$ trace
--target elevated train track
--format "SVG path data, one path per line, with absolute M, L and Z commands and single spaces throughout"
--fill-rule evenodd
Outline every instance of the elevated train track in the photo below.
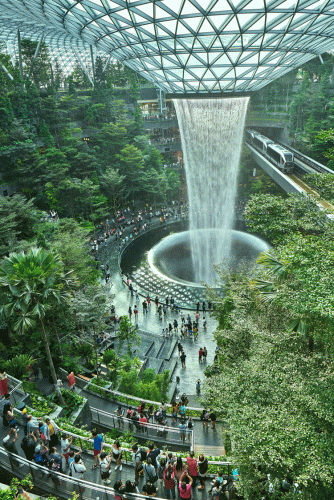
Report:
M 327 217 L 332 220 L 334 220 L 334 206 L 326 200 L 322 199 L 314 187 L 309 185 L 303 181 L 302 176 L 308 173 L 329 173 L 334 174 L 334 171 L 310 158 L 291 147 L 281 143 L 276 143 L 293 153 L 294 157 L 294 171 L 290 173 L 285 173 L 272 163 L 269 158 L 250 143 L 250 141 L 246 141 L 246 144 L 251 151 L 254 159 L 261 168 L 277 183 L 287 192 L 312 195 L 316 198 L 319 209 L 328 212 Z
M 325 174 L 327 173 L 334 174 L 334 171 L 314 160 L 288 145 L 284 143 L 277 142 L 277 143 L 293 153 L 294 157 L 294 162 L 296 167 L 296 171 L 302 175 L 309 173 L 320 173 Z

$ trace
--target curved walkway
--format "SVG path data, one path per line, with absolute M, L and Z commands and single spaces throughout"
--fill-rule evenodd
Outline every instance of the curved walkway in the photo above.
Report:
M 119 254 L 119 244 L 113 236 L 105 245 L 99 248 L 98 258 L 102 265 L 109 265 L 111 276 L 110 282 L 104 285 L 111 304 L 115 304 L 116 317 L 128 315 L 129 306 L 138 305 L 138 332 L 143 342 L 138 348 L 136 353 L 140 358 L 146 348 L 153 340 L 159 347 L 162 342 L 171 343 L 171 339 L 165 339 L 162 334 L 162 329 L 167 327 L 176 317 L 180 327 L 181 323 L 180 312 L 176 313 L 168 309 L 166 319 L 160 320 L 154 302 L 148 309 L 148 313 L 144 314 L 141 304 L 136 303 L 135 295 L 133 298 L 127 286 L 122 280 L 119 270 L 118 258 Z M 213 334 L 217 326 L 217 322 L 211 315 L 206 312 L 205 316 L 207 323 L 206 329 L 203 328 L 203 313 L 200 312 L 199 328 L 197 341 L 188 338 L 180 340 L 186 355 L 186 367 L 182 368 L 177 349 L 173 351 L 171 358 L 176 365 L 172 377 L 172 381 L 175 385 L 178 376 L 180 382 L 178 386 L 179 394 L 187 393 L 189 401 L 189 406 L 202 408 L 202 405 L 196 395 L 196 380 L 200 378 L 203 383 L 205 379 L 204 373 L 207 366 L 213 363 L 215 353 L 216 343 Z M 222 427 L 219 423 L 215 432 L 210 429 L 203 431 L 202 424 L 199 420 L 195 428 L 195 439 L 196 445 L 195 450 L 206 445 L 211 448 L 215 447 L 217 451 L 212 450 L 212 455 L 221 455 L 223 451 Z M 156 353 L 153 347 L 148 356 L 149 360 L 148 366 L 154 368 L 160 364 L 161 359 L 154 357 Z M 199 363 L 198 356 L 199 347 L 207 347 L 208 354 L 206 363 Z M 112 402 L 105 401 L 104 406 L 105 411 L 113 412 L 116 408 Z M 85 395 L 92 406 L 96 406 L 98 402 L 96 397 L 90 394 Z M 195 318 L 195 310 L 183 310 L 186 318 L 189 314 L 194 321 Z M 124 230 L 124 235 L 130 234 L 131 229 Z M 173 340 L 180 339 L 180 335 L 174 335 Z M 166 297 L 160 297 L 160 301 L 164 301 Z M 144 297 L 140 297 L 140 302 L 144 301 Z M 156 358 L 159 362 L 155 363 Z M 170 367 L 166 364 L 165 368 Z

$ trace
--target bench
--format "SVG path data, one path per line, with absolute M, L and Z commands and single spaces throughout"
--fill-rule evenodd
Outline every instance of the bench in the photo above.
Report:
M 83 375 L 79 374 L 77 375 L 76 376 L 76 377 L 81 379 L 87 382 L 91 381 L 89 380 L 91 379 Z

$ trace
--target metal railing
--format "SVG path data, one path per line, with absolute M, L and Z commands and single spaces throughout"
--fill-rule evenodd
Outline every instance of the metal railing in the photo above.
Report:
M 15 405 L 26 393 L 22 381 L 21 381 L 10 375 L 7 375 L 7 380 L 9 393 L 12 397 L 14 401 Z M 1 401 L 3 398 L 0 399 Z
M 159 424 L 134 422 L 133 420 L 112 414 L 97 408 L 91 407 L 90 408 L 92 415 L 92 421 L 102 426 L 118 428 L 121 431 L 129 430 L 131 432 L 143 437 L 158 441 L 162 440 L 167 443 L 175 444 L 175 443 L 189 446 L 190 450 L 194 450 L 194 434 L 193 429 L 187 429 L 184 431 L 180 431 L 179 427 L 170 427 Z
M 160 408 L 161 402 L 154 401 L 148 400 L 134 396 L 125 394 L 120 392 L 102 387 L 94 386 L 98 388 L 95 393 L 95 391 L 91 389 L 91 384 L 84 390 L 90 391 L 95 394 L 99 395 L 103 397 L 103 393 L 106 398 L 120 403 L 129 406 L 133 406 L 138 403 L 138 407 L 141 403 L 145 402 L 146 406 L 150 406 L 151 405 L 156 406 Z M 204 409 L 202 408 L 198 408 L 186 406 L 186 410 L 200 412 Z M 167 408 L 171 408 L 172 404 L 166 404 Z M 167 414 L 167 416 L 171 416 L 171 414 Z
M 72 497 L 72 493 L 76 492 L 81 499 L 95 499 L 102 498 L 105 500 L 114 500 L 115 490 L 102 484 L 98 484 L 82 479 L 77 479 L 62 473 L 51 471 L 46 467 L 38 465 L 22 457 L 9 452 L 0 446 L 0 467 L 12 473 L 20 479 L 24 478 L 30 473 L 32 481 L 35 487 L 40 489 L 44 492 L 68 499 Z M 135 493 L 126 493 L 123 497 L 131 499 L 145 499 L 147 497 L 137 492 Z M 228 476 L 230 473 L 230 469 L 231 463 L 221 463 L 219 464 L 228 466 Z M 160 496 L 155 498 L 162 500 Z
M 62 497 L 67 499 L 72 497 L 72 493 L 76 492 L 81 499 L 95 499 L 102 498 L 105 500 L 114 500 L 115 490 L 102 484 L 98 484 L 82 479 L 77 479 L 69 476 L 62 473 L 51 471 L 46 467 L 35 464 L 20 456 L 15 455 L 0 447 L 0 467 L 12 473 L 17 477 L 23 479 L 30 473 L 32 481 L 35 487 L 40 489 L 44 492 Z M 145 499 L 146 497 L 138 493 L 133 494 L 127 493 L 126 498 L 138 498 Z

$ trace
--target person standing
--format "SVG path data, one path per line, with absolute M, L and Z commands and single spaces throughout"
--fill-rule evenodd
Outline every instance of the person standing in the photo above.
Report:
M 116 471 L 119 467 L 120 472 L 122 469 L 122 449 L 120 445 L 120 443 L 118 439 L 116 439 L 113 444 L 112 447 L 112 455 L 116 463 L 115 469 Z
M 182 353 L 180 357 L 181 363 L 182 368 L 185 368 L 186 367 L 185 363 L 186 359 L 186 355 L 183 350 Z
M 138 323 L 138 310 L 136 304 L 134 307 L 134 311 L 135 323 Z
M 131 449 L 131 454 L 134 465 L 135 473 L 135 482 L 138 483 L 139 481 L 139 475 L 144 473 L 143 472 L 142 454 L 137 444 L 134 444 Z
M 67 377 L 68 381 L 69 390 L 71 391 L 75 391 L 75 378 L 73 370 L 71 373 L 69 373 Z
M 66 433 L 63 433 L 61 437 L 61 451 L 64 458 L 65 458 L 66 466 L 69 466 L 68 460 L 69 458 L 70 447 L 72 442 L 72 438 L 70 436 L 69 440 L 68 437 Z
M 186 436 L 187 426 L 184 419 L 182 417 L 179 426 L 180 434 L 180 438 L 181 442 L 185 443 Z
M 21 446 L 21 447 L 26 457 L 26 459 L 32 461 L 35 452 L 35 448 L 37 443 L 37 438 L 33 432 L 32 432 L 25 436 L 22 441 Z
M 157 481 L 156 469 L 152 463 L 152 462 L 151 458 L 147 458 L 147 463 L 144 463 L 143 466 L 144 471 L 145 475 L 146 482 L 150 482 L 154 483 L 156 479 Z
M 179 483 L 179 490 L 180 496 L 182 500 L 190 500 L 191 498 L 191 487 L 193 483 L 193 479 L 185 472 L 181 477 Z M 188 484 L 184 481 L 187 476 L 189 480 Z
M 200 363 L 202 362 L 203 352 L 202 348 L 200 346 L 199 351 L 199 363 Z
M 7 375 L 5 371 L 1 368 L 0 371 L 0 386 L 1 396 L 6 396 L 4 395 L 8 394 L 8 386 Z
M 174 469 L 171 464 L 172 463 L 168 463 L 163 475 L 163 480 L 166 499 L 171 500 L 169 499 L 175 500 L 176 497 L 175 492 L 174 470 Z
M 211 421 L 211 428 L 214 429 L 215 429 L 216 421 L 216 416 L 213 410 L 211 409 L 210 408 L 210 413 L 209 417 Z
M 71 464 L 71 466 L 70 471 L 73 478 L 76 479 L 82 480 L 85 472 L 86 472 L 86 468 L 83 461 L 81 457 L 81 455 L 76 455 L 74 460 Z M 84 488 L 80 487 L 79 486 L 79 491 L 81 494 L 84 490 Z
M 203 362 L 206 363 L 207 359 L 207 350 L 205 346 L 203 349 Z
M 132 313 L 132 309 L 130 305 L 128 311 L 130 321 L 131 321 Z
M 101 474 L 101 478 L 105 485 L 111 484 L 111 480 L 109 479 L 110 473 L 110 467 L 112 459 L 111 452 L 108 455 L 106 452 L 102 452 L 100 456 Z
M 95 430 L 93 430 L 92 433 L 93 438 L 94 442 L 94 459 L 95 463 L 92 467 L 92 469 L 99 467 L 99 456 L 103 450 L 103 439 L 101 435 Z
M 15 428 L 11 428 L 7 435 L 3 438 L 3 445 L 6 450 L 16 455 L 19 455 L 19 452 L 17 448 L 15 443 L 16 443 L 18 437 L 17 432 Z M 10 460 L 15 467 L 22 467 L 23 465 L 18 460 L 11 457 Z M 13 440 L 11 439 L 13 436 Z
M 187 456 L 187 461 L 188 471 L 193 481 L 192 482 L 192 483 L 195 488 L 196 484 L 196 480 L 198 475 L 197 466 L 197 461 L 194 456 L 195 455 L 193 451 L 192 450 L 189 454 L 188 458 Z
M 206 305 L 205 301 L 203 301 L 202 308 L 203 314 L 205 314 L 206 310 Z
M 196 392 L 197 396 L 200 396 L 201 392 L 201 381 L 199 378 L 196 383 Z
M 205 488 L 205 484 L 206 476 L 208 469 L 208 461 L 204 456 L 203 454 L 200 454 L 198 458 L 198 475 L 200 483 L 200 485 L 197 490 L 203 489 Z

